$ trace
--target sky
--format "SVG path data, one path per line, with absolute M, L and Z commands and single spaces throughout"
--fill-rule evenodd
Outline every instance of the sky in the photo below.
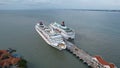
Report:
M 120 0 L 0 0 L 0 9 L 107 9 L 120 10 Z

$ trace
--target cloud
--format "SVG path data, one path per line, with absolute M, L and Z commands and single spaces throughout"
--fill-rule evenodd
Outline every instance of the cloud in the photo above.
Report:
M 19 0 L 0 0 L 0 3 L 7 4 L 12 4 L 18 1 Z
M 30 4 L 43 3 L 47 3 L 51 1 L 49 0 L 0 0 L 0 3 L 5 4 L 13 4 L 11 5 L 18 4 Z
M 54 1 L 46 0 L 0 0 L 0 9 L 35 9 L 46 8 L 44 9 L 49 8 L 56 8 L 55 4 L 54 6 Z
M 5 5 L 5 3 L 0 3 L 0 5 Z
M 50 7 L 53 8 L 51 7 L 56 8 L 70 8 L 68 9 L 72 8 L 73 10 L 73 8 L 78 9 L 87 9 L 85 8 L 90 9 L 120 9 L 120 0 L 0 0 L 0 6 L 2 5 L 6 5 L 4 6 L 4 8 L 7 8 L 5 6 L 11 6 L 10 8 L 12 8 L 12 6 L 14 6 L 18 7 L 22 6 L 22 8 L 27 8 L 25 7 L 32 8 L 36 6 L 36 9 L 38 7 L 45 8 L 43 7 L 48 8 Z M 0 7 L 1 8 L 3 8 L 1 7 Z
M 72 7 L 73 8 L 79 8 L 80 10 L 80 8 L 84 9 L 85 8 L 90 9 L 88 8 L 93 9 L 120 9 L 120 0 L 62 0 L 61 4 L 62 2 L 63 4 L 62 5 L 67 7 L 68 8 Z

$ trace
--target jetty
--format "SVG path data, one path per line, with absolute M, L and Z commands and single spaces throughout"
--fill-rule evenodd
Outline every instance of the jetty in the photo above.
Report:
M 72 53 L 81 60 L 83 60 L 83 62 L 87 64 L 89 67 L 96 68 L 118 68 L 112 63 L 110 63 L 105 61 L 99 56 L 92 56 L 90 55 L 86 52 L 78 47 L 72 43 L 66 40 L 65 41 L 67 46 L 67 50 L 71 52 Z

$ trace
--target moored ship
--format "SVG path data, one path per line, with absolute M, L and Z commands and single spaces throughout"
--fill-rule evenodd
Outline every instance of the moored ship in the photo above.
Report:
M 75 34 L 74 30 L 66 26 L 65 25 L 63 20 L 62 24 L 59 24 L 55 22 L 50 24 L 50 28 L 51 27 L 55 30 L 56 30 L 60 33 L 62 33 L 60 34 L 64 37 L 62 38 L 69 39 L 74 39 L 75 38 Z
M 46 26 L 41 22 L 39 24 L 38 22 L 35 26 L 36 31 L 39 33 L 39 34 L 46 42 L 47 43 L 53 47 L 54 47 L 60 50 L 66 49 L 66 45 L 64 41 L 63 40 L 62 36 L 58 33 L 57 33 L 54 31 L 52 31 L 54 30 Z

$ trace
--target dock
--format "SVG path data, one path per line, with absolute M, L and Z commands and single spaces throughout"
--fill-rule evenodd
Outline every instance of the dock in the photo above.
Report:
M 117 68 L 117 67 L 113 65 L 113 67 L 106 67 L 102 64 L 94 59 L 93 60 L 93 56 L 90 55 L 86 52 L 78 47 L 72 43 L 68 41 L 65 40 L 67 46 L 67 50 L 71 52 L 72 53 L 81 60 L 83 60 L 84 64 L 85 62 L 89 67 L 94 68 Z

